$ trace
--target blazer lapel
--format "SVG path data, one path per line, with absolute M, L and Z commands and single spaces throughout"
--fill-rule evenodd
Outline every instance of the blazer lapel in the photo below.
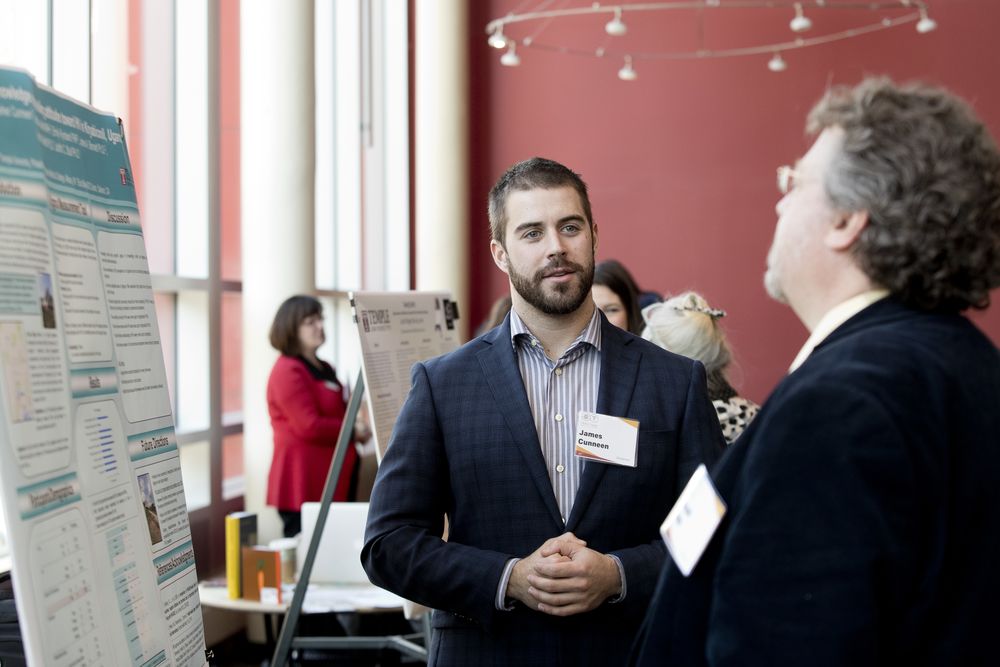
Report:
M 477 356 L 496 403 L 525 462 L 526 468 L 552 518 L 561 528 L 563 524 L 537 435 L 536 427 L 533 419 L 515 354 L 510 342 L 509 315 L 507 321 L 482 340 L 490 344 L 479 352 Z
M 597 412 L 607 415 L 629 417 L 628 412 L 637 377 L 641 353 L 630 345 L 631 339 L 602 317 L 601 366 L 600 385 L 598 391 Z M 567 526 L 568 531 L 574 530 L 587 508 L 609 464 L 586 461 L 584 465 L 580 486 L 576 495 Z

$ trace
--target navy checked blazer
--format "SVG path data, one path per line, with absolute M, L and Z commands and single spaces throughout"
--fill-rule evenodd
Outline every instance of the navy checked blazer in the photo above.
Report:
M 510 336 L 509 316 L 502 325 L 449 354 L 413 366 L 411 390 L 400 414 L 372 492 L 362 563 L 373 583 L 434 609 L 431 663 L 443 665 L 617 664 L 625 660 L 667 554 L 657 529 L 697 464 L 716 461 L 724 446 L 718 421 L 707 395 L 705 372 L 701 363 L 667 352 L 608 323 L 602 314 L 601 378 L 597 411 L 640 421 L 636 469 L 586 461 L 571 514 L 564 525 L 547 472 Z M 555 618 L 519 605 L 511 612 L 494 608 L 498 583 L 508 558 L 528 556 L 546 540 L 570 530 L 596 551 L 618 555 L 625 569 L 627 599 L 573 617 Z M 441 540 L 447 514 L 449 541 Z

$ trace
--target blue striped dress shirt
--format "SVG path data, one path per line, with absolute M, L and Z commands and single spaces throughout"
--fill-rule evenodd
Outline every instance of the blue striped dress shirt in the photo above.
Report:
M 519 367 L 548 473 L 564 525 L 569 516 L 579 487 L 584 461 L 575 457 L 573 441 L 576 427 L 576 418 L 579 411 L 595 412 L 600 379 L 601 320 L 596 307 L 591 319 L 585 328 L 558 360 L 553 361 L 547 356 L 541 343 L 530 331 L 514 310 L 510 311 L 511 342 L 517 356 Z M 505 594 L 513 567 L 519 559 L 514 558 L 507 563 L 498 586 L 496 604 L 497 609 L 510 610 L 514 606 L 506 604 Z M 617 556 L 612 555 L 621 579 L 621 592 L 610 602 L 620 602 L 626 595 L 626 583 L 623 565 Z
M 582 332 L 558 360 L 553 361 L 548 358 L 542 345 L 512 309 L 511 314 L 511 340 L 518 358 L 518 363 L 549 477 L 564 524 L 568 518 L 579 486 L 583 462 L 574 456 L 573 438 L 575 434 L 576 418 L 579 411 L 596 412 L 598 388 L 600 381 L 600 347 L 601 339 L 600 320 L 595 307 L 592 318 Z

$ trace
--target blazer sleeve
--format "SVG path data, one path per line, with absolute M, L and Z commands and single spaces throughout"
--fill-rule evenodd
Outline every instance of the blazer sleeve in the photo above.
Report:
M 411 600 L 436 609 L 450 611 L 488 627 L 496 612 L 494 604 L 497 586 L 509 555 L 443 541 L 444 520 L 452 495 L 448 465 L 438 414 L 424 363 L 417 363 L 412 369 L 412 387 L 396 422 L 390 444 L 380 465 L 371 497 L 364 545 L 361 556 L 362 564 L 372 582 Z
M 669 511 L 696 468 L 703 463 L 710 467 L 721 456 L 725 444 L 714 408 L 708 398 L 705 370 L 701 362 L 694 362 L 685 401 L 682 420 L 679 427 L 676 464 L 672 472 L 674 489 L 669 505 L 663 510 L 663 517 Z M 623 604 L 643 610 L 648 606 L 667 556 L 666 547 L 658 534 L 651 542 L 611 552 L 621 560 L 625 572 L 627 591 Z
M 325 387 L 320 388 L 317 382 L 301 364 L 276 365 L 272 376 L 269 397 L 287 417 L 288 430 L 296 437 L 305 440 L 327 440 L 332 448 L 335 445 L 343 423 L 343 414 L 337 415 L 323 414 L 317 402 L 316 391 L 328 391 Z
M 697 467 L 702 464 L 711 467 L 722 455 L 726 445 L 716 411 L 708 397 L 707 381 L 705 368 L 700 361 L 695 361 L 687 394 L 679 441 L 674 500 L 678 497 Z

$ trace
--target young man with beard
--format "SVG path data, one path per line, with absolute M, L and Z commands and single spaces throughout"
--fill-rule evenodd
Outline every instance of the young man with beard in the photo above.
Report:
M 808 127 L 819 137 L 794 168 L 780 168 L 778 216 L 764 282 L 771 296 L 789 306 L 812 334 L 753 422 L 711 473 L 728 511 L 688 578 L 669 564 L 655 594 L 635 662 L 651 666 L 928 666 L 997 664 L 996 608 L 1000 593 L 1000 356 L 995 346 L 960 311 L 990 304 L 990 290 L 1000 285 L 1000 153 L 983 125 L 960 100 L 942 90 L 872 79 L 853 88 L 833 87 L 810 113 Z
M 701 364 L 669 353 L 609 324 L 590 299 L 597 234 L 585 185 L 577 174 L 553 161 L 534 157 L 511 167 L 491 190 L 489 204 L 492 258 L 511 283 L 512 311 L 502 325 L 449 354 L 414 366 L 410 393 L 397 421 L 373 490 L 362 560 L 372 582 L 434 609 L 431 665 L 606 665 L 622 661 L 639 625 L 666 553 L 657 529 L 690 475 L 701 462 L 713 462 L 723 447 Z M 630 438 L 615 436 L 615 446 L 635 453 L 635 467 L 584 460 L 574 455 L 579 411 L 638 421 Z M 448 540 L 441 540 L 447 516 Z

